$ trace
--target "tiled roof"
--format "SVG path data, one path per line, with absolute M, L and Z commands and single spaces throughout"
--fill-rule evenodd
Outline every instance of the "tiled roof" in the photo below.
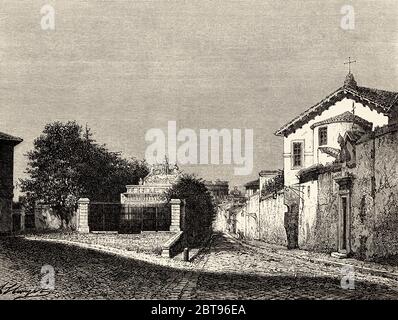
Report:
M 348 111 L 334 117 L 329 118 L 319 122 L 315 123 L 311 126 L 311 130 L 315 127 L 327 124 L 345 122 L 354 123 L 361 125 L 362 127 L 371 129 L 373 125 L 373 124 L 360 117 L 355 115 Z
M 245 188 L 248 189 L 259 189 L 259 179 L 255 180 L 249 182 L 244 185 Z
M 279 169 L 277 170 L 262 170 L 259 172 L 259 176 L 261 177 L 268 176 L 272 176 L 277 175 L 282 171 Z
M 393 92 L 370 88 L 357 86 L 352 74 L 350 76 L 350 81 L 346 82 L 344 85 L 310 108 L 292 120 L 275 132 L 276 135 L 281 136 L 286 136 L 294 132 L 327 109 L 332 105 L 346 97 L 346 98 L 350 98 L 359 103 L 361 103 L 382 114 L 389 115 L 398 110 L 398 92 Z
M 335 158 L 339 157 L 340 151 L 341 150 L 331 147 L 322 146 L 322 147 L 317 148 L 322 152 Z
M 324 167 L 323 164 L 316 163 L 300 170 L 299 171 L 297 175 L 297 176 L 301 176 L 310 172 L 314 172 L 319 170 L 319 169 Z
M 359 94 L 377 103 L 382 106 L 384 106 L 387 113 L 391 113 L 394 109 L 398 109 L 398 92 L 393 92 L 382 90 L 372 88 L 362 87 L 358 86 L 356 90 Z
M 331 163 L 328 163 L 324 165 L 322 164 L 316 164 L 309 167 L 303 169 L 298 172 L 297 176 L 299 177 L 300 183 L 304 183 L 308 181 L 310 181 L 317 180 L 318 176 L 323 173 L 330 172 L 337 172 L 341 170 L 342 164 L 340 163 L 335 162 Z
M 0 132 L 0 141 L 9 141 L 15 143 L 13 144 L 18 144 L 24 140 L 18 137 L 15 137 L 5 133 Z

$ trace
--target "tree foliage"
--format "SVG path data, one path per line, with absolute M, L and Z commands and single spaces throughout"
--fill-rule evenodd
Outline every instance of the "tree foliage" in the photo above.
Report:
M 283 190 L 284 186 L 284 172 L 283 170 L 279 170 L 279 172 L 276 176 L 264 183 L 264 184 L 262 188 L 262 194 L 260 195 L 265 196 L 274 193 L 279 192 L 277 191 Z
M 82 197 L 86 197 L 93 201 L 117 201 L 124 190 L 126 184 L 134 184 L 149 172 L 145 163 L 136 159 L 128 160 L 121 158 L 118 154 L 108 151 L 105 145 L 98 145 L 93 138 L 89 128 L 84 129 L 77 123 L 72 120 L 66 123 L 56 122 L 46 125 L 42 133 L 34 142 L 34 148 L 26 154 L 28 161 L 28 166 L 26 171 L 28 178 L 21 180 L 21 189 L 25 194 L 31 207 L 36 200 L 50 205 L 61 217 L 67 224 L 78 199 Z
M 195 177 L 194 175 L 187 174 L 183 174 L 178 181 L 168 192 L 168 199 L 181 199 L 185 201 L 184 233 L 186 237 L 186 240 L 191 247 L 198 244 L 211 233 L 212 224 L 215 217 L 215 206 L 211 195 L 205 185 L 203 180 Z

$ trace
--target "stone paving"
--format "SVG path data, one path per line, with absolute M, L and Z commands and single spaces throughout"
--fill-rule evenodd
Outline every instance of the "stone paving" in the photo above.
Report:
M 267 248 L 248 246 L 226 235 L 217 234 L 212 237 L 211 244 L 190 263 L 183 264 L 179 261 L 170 261 L 168 266 L 130 258 L 122 257 L 107 253 L 56 243 L 48 243 L 40 241 L 31 241 L 21 238 L 0 238 L 0 298 L 7 299 L 23 298 L 23 293 L 5 293 L 1 286 L 17 285 L 26 290 L 38 289 L 41 277 L 40 270 L 43 265 L 52 265 L 56 273 L 54 291 L 42 293 L 40 299 L 398 299 L 398 284 L 396 280 L 359 273 L 355 273 L 355 290 L 341 289 L 341 268 L 308 262 Z
M 355 289 L 342 289 L 341 285 L 342 273 L 341 267 L 316 264 L 291 256 L 284 255 L 275 250 L 244 245 L 235 239 L 226 235 L 216 234 L 213 238 L 213 242 L 207 254 L 207 260 L 197 282 L 194 298 L 207 299 L 334 299 L 398 299 L 398 281 L 356 272 L 354 281 Z
M 54 267 L 55 273 L 55 290 L 41 298 L 48 299 L 151 299 L 158 298 L 167 299 L 175 291 L 175 287 L 185 271 L 180 269 L 168 267 L 142 261 L 120 257 L 100 252 L 62 244 L 37 241 L 31 241 L 21 238 L 0 238 L 0 286 L 6 284 L 10 285 L 17 284 L 26 290 L 38 289 L 40 287 L 41 269 L 42 265 L 50 265 Z M 0 298 L 12 299 L 21 298 L 20 294 L 2 294 Z
M 277 245 L 265 243 L 265 242 L 257 240 L 250 240 L 246 239 L 244 240 L 239 240 L 242 244 L 257 247 L 272 252 L 281 254 L 284 256 L 299 258 L 310 262 L 326 264 L 345 265 L 349 264 L 357 270 L 361 270 L 362 273 L 368 273 L 385 276 L 398 280 L 398 265 L 392 265 L 384 263 L 382 264 L 369 261 L 362 261 L 351 258 L 340 259 L 333 257 L 329 254 L 309 251 L 297 249 L 289 250 L 285 247 Z

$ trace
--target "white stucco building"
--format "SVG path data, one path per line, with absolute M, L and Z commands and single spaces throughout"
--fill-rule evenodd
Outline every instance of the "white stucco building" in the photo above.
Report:
M 279 129 L 275 134 L 283 138 L 284 177 L 285 189 L 285 202 L 289 211 L 288 216 L 289 224 L 292 224 L 292 230 L 297 230 L 297 234 L 292 237 L 294 243 L 289 247 L 299 247 L 306 242 L 307 235 L 312 233 L 316 227 L 316 211 L 319 204 L 317 180 L 299 181 L 299 174 L 321 165 L 334 164 L 340 155 L 341 142 L 347 134 L 361 134 L 392 123 L 396 118 L 398 98 L 398 93 L 358 86 L 351 71 L 346 77 L 343 86 L 333 92 Z M 339 188 L 336 182 L 335 187 Z
M 323 164 L 334 161 L 336 157 L 330 156 L 334 149 L 339 149 L 338 139 L 339 135 L 343 136 L 347 131 L 352 130 L 354 123 L 361 126 L 365 130 L 372 129 L 386 125 L 389 121 L 389 113 L 388 106 L 381 102 L 381 98 L 378 93 L 389 96 L 391 100 L 394 99 L 395 93 L 358 86 L 351 72 L 346 77 L 344 85 L 297 117 L 285 125 L 275 133 L 276 135 L 284 137 L 284 146 L 283 150 L 285 181 L 285 185 L 294 185 L 298 183 L 297 175 L 300 170 L 319 163 Z

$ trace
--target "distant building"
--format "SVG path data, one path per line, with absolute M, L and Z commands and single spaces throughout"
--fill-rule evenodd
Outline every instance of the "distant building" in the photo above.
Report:
M 170 212 L 171 208 L 167 198 L 167 193 L 180 178 L 180 172 L 177 165 L 171 166 L 166 159 L 165 163 L 152 166 L 149 174 L 143 179 L 141 179 L 138 185 L 126 185 L 127 192 L 121 194 L 122 216 L 121 214 L 120 228 L 124 231 L 133 232 L 144 231 L 180 231 L 180 213 L 178 210 L 178 221 L 174 217 L 174 211 Z
M 207 188 L 210 192 L 216 201 L 221 201 L 227 198 L 229 193 L 229 185 L 228 181 L 222 181 L 217 179 L 216 181 L 205 181 L 205 184 Z
M 244 185 L 245 189 L 245 196 L 248 197 L 249 197 L 256 193 L 260 188 L 259 183 L 260 185 L 260 180 L 258 179 L 251 181 L 247 183 Z
M 15 215 L 15 217 L 12 216 L 12 203 L 14 194 L 13 193 L 14 186 L 13 185 L 14 157 L 14 147 L 23 141 L 22 139 L 0 132 L 0 233 L 7 233 L 20 230 L 21 223 L 20 216 Z

